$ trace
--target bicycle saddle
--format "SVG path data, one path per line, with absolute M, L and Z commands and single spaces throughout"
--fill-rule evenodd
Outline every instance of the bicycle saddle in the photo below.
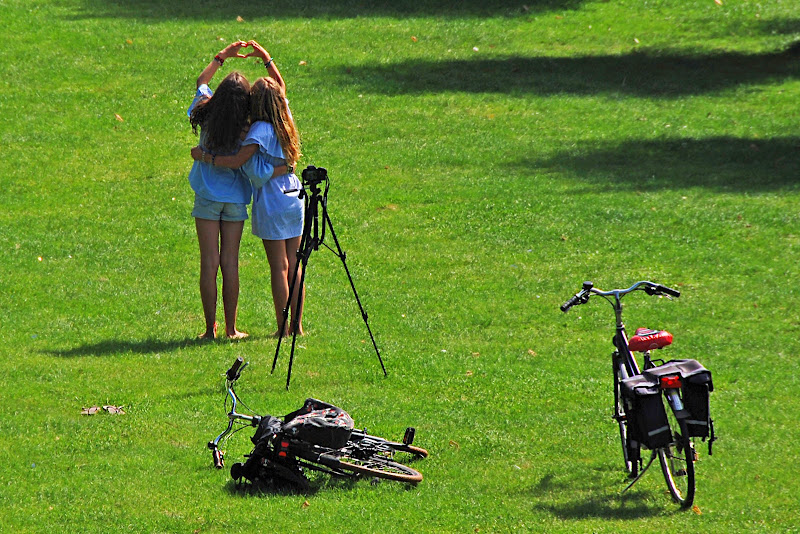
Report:
M 631 351 L 644 352 L 649 350 L 662 348 L 671 344 L 673 340 L 672 334 L 663 330 L 654 330 L 646 328 L 637 328 L 635 335 L 628 340 L 628 344 Z

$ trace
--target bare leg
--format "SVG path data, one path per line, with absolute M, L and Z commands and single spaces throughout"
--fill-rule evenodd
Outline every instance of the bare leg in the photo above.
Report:
M 220 263 L 219 247 L 218 243 L 220 228 L 219 221 L 208 220 L 195 218 L 200 254 L 200 279 L 199 283 L 205 321 L 205 332 L 201 333 L 198 337 L 205 339 L 214 339 L 216 335 L 217 274 Z
M 297 270 L 297 280 L 292 297 L 292 319 L 297 321 L 298 333 L 301 337 L 304 333 L 302 326 L 302 310 L 299 303 L 304 303 L 305 295 L 305 286 L 300 287 L 300 282 L 302 275 L 302 265 L 298 265 L 297 252 L 300 246 L 301 240 L 301 236 L 285 240 L 285 250 L 289 264 L 286 282 L 290 284 L 296 268 Z
M 240 221 L 232 222 L 223 220 L 220 224 L 221 241 L 220 246 L 220 264 L 223 280 L 222 289 L 226 336 L 230 339 L 244 339 L 248 334 L 236 330 L 236 324 L 240 286 L 239 279 L 239 250 L 244 222 Z
M 274 336 L 284 336 L 289 334 L 291 330 L 289 322 L 283 332 L 279 331 L 283 320 L 283 310 L 289 299 L 289 285 L 294 274 L 294 267 L 297 263 L 296 252 L 299 245 L 300 237 L 287 240 L 263 240 L 265 250 L 270 268 L 271 286 L 277 326 Z M 301 293 L 296 286 L 292 303 L 293 319 L 297 311 L 297 295 Z M 303 334 L 301 324 L 298 324 L 298 336 Z M 298 270 L 298 284 L 302 273 Z

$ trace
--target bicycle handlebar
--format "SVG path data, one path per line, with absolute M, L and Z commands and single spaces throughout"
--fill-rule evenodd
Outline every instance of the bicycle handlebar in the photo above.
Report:
M 244 361 L 243 357 L 239 356 L 230 368 L 226 372 L 226 376 L 228 380 L 232 381 L 238 379 L 240 369 Z
M 587 302 L 589 298 L 591 291 L 593 287 L 593 283 L 589 281 L 583 282 L 583 287 L 581 291 L 576 294 L 565 303 L 560 306 L 561 312 L 566 312 L 573 306 L 577 304 L 583 304 Z
M 680 291 L 668 287 L 663 285 L 647 281 L 640 281 L 625 289 L 617 289 L 609 291 L 604 291 L 594 288 L 592 282 L 584 282 L 582 290 L 576 294 L 560 307 L 562 312 L 567 312 L 572 306 L 586 303 L 592 294 L 598 295 L 606 297 L 613 296 L 618 299 L 626 294 L 636 290 L 643 290 L 649 295 L 666 295 L 677 298 L 680 297 Z

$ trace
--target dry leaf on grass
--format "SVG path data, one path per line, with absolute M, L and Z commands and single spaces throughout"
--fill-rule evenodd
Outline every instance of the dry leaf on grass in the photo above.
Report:
M 125 414 L 125 412 L 121 406 L 107 405 L 103 405 L 102 408 L 97 406 L 93 406 L 88 408 L 83 408 L 81 412 L 82 415 L 94 415 L 101 411 L 101 409 L 111 414 Z

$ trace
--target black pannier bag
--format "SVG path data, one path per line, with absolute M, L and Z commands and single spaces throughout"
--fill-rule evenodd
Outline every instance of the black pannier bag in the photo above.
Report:
M 683 360 L 671 360 L 659 366 L 644 371 L 643 375 L 658 383 L 662 376 L 680 375 L 682 379 L 682 399 L 689 416 L 686 420 L 689 437 L 696 437 L 705 438 L 711 435 L 713 440 L 713 422 L 710 416 L 710 410 L 709 393 L 713 391 L 711 372 L 703 366 L 697 360 L 689 359 Z
M 305 402 L 302 408 L 286 416 L 282 430 L 287 437 L 304 441 L 324 447 L 337 449 L 342 447 L 349 441 L 354 425 L 353 419 L 343 410 L 333 405 L 315 399 L 309 398 Z
M 661 399 L 661 391 L 658 383 L 647 377 L 640 375 L 621 380 L 621 389 L 626 411 L 628 433 L 631 439 L 650 449 L 655 449 L 664 446 L 671 442 L 671 434 L 664 405 Z

